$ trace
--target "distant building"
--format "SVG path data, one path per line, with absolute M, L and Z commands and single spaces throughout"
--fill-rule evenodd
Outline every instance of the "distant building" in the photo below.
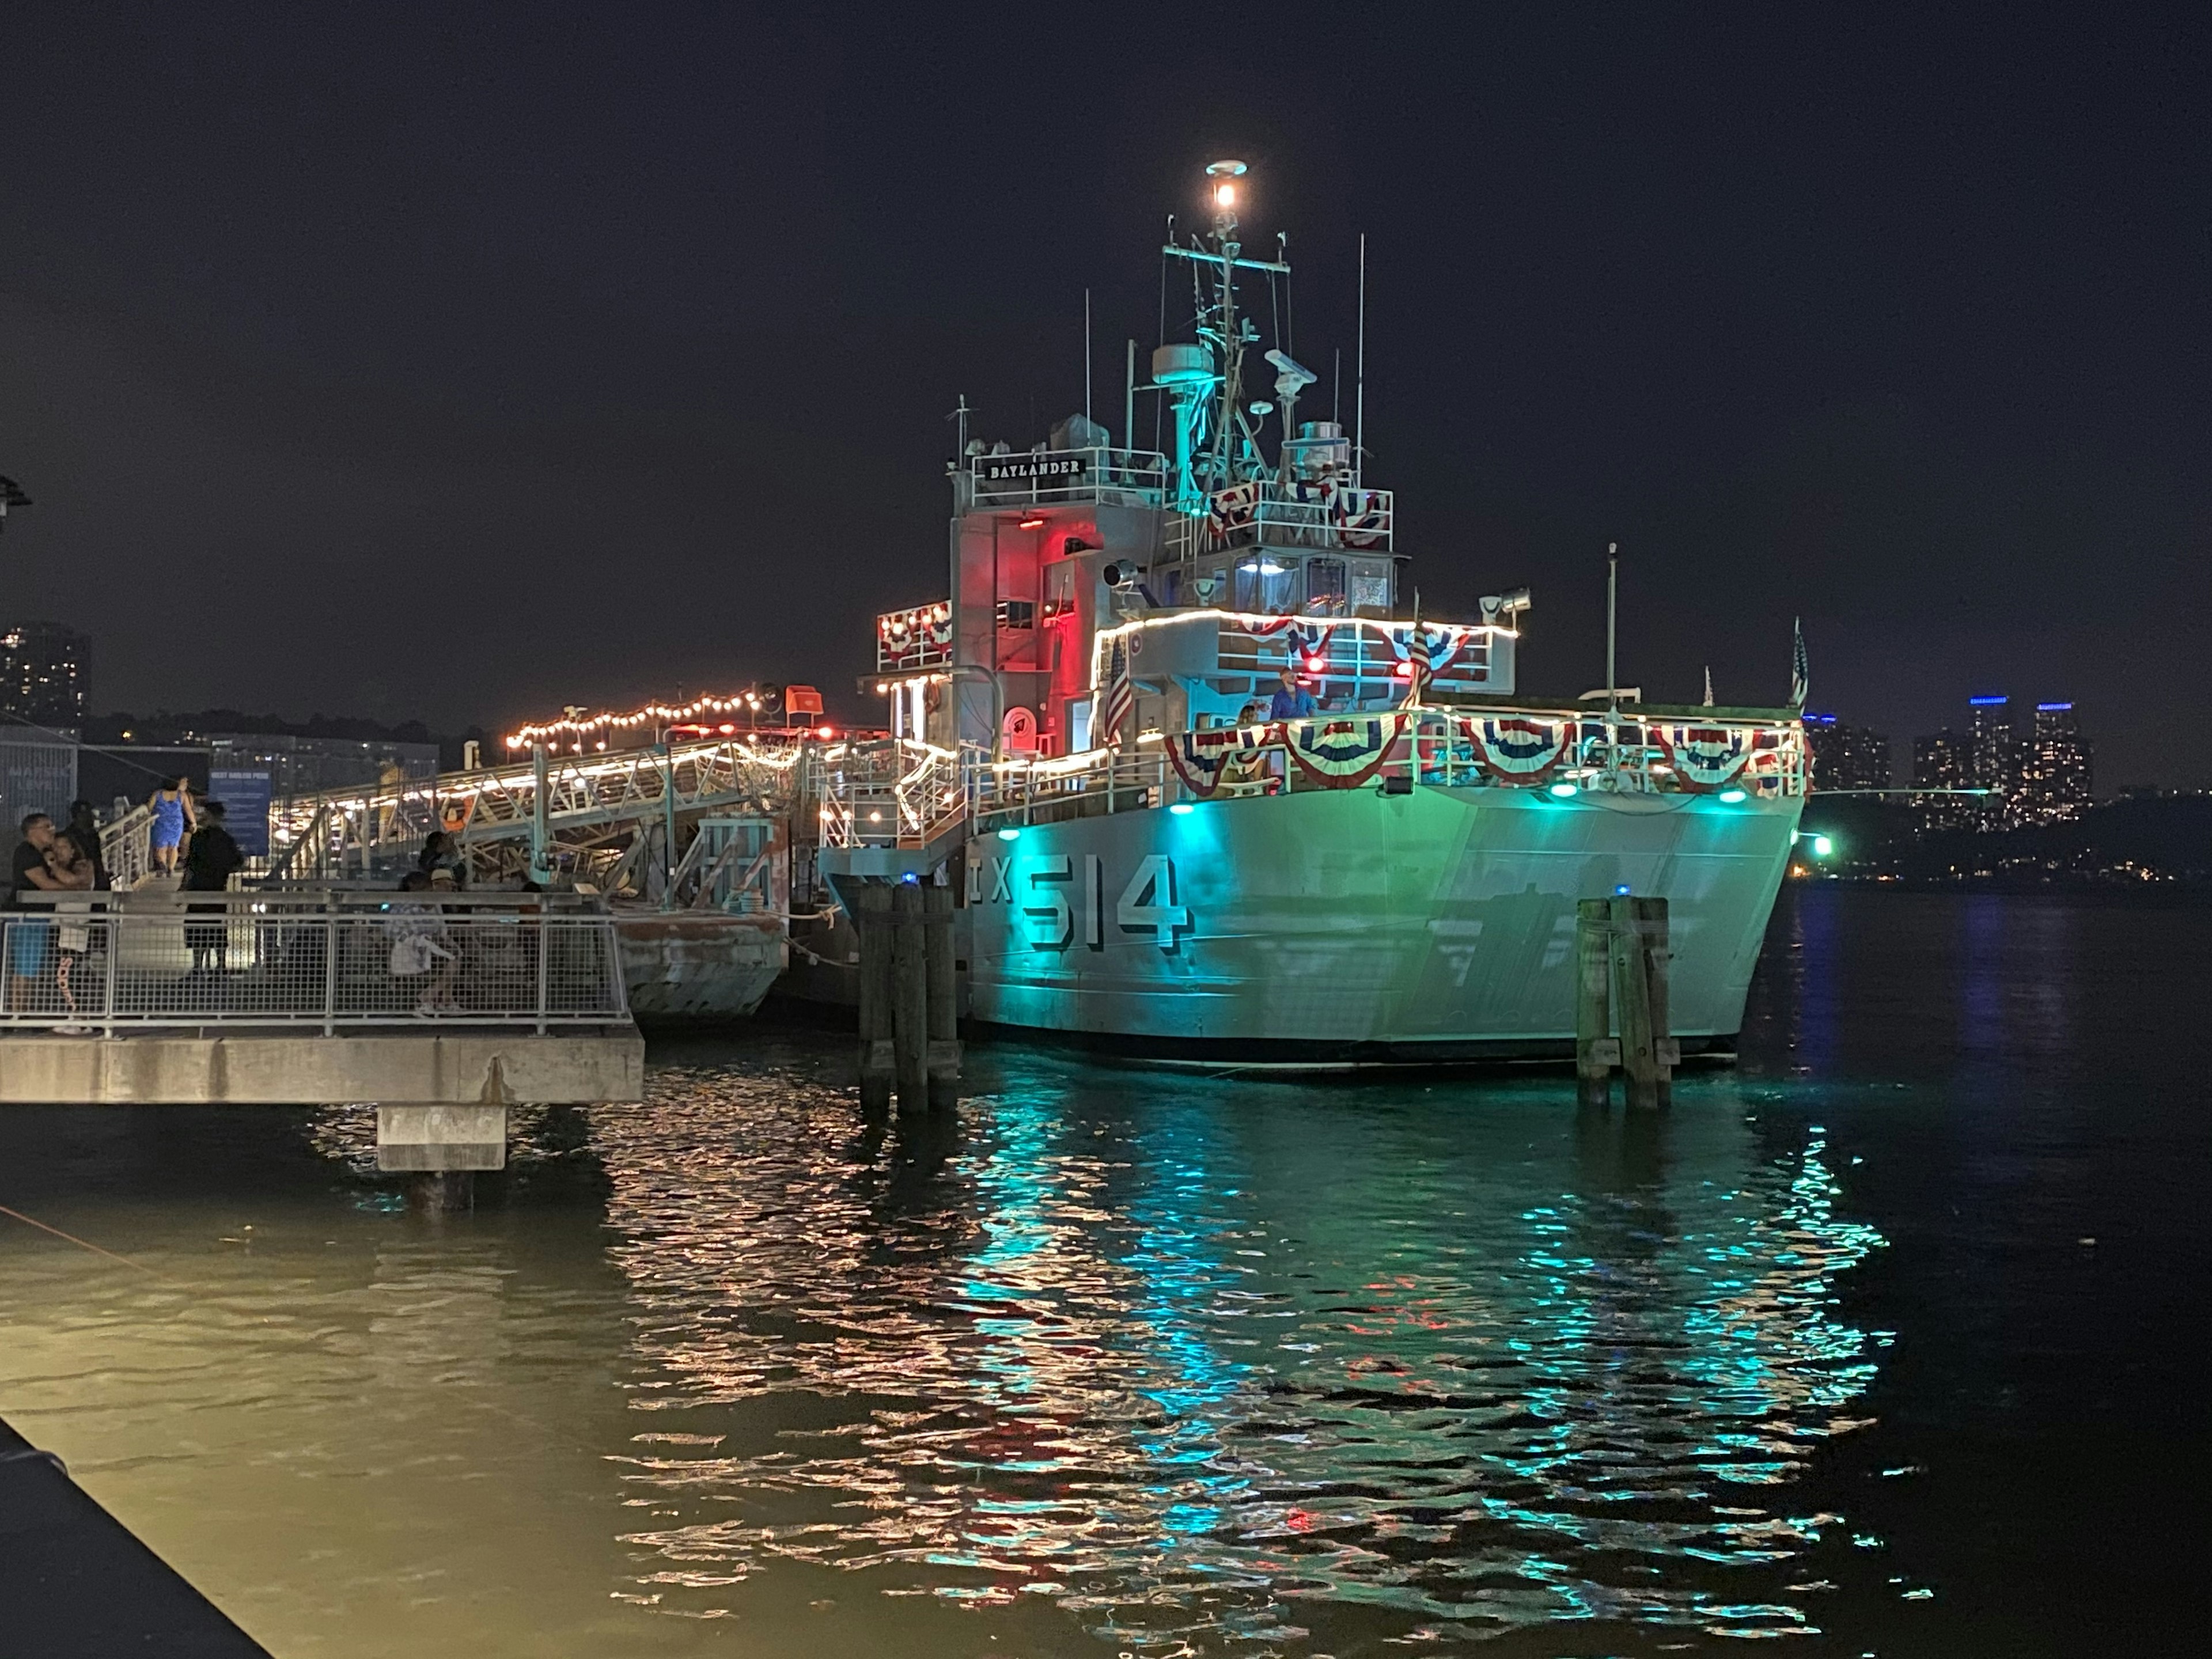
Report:
M 1916 800 L 1916 814 L 1923 830 L 1966 828 L 1991 832 L 2079 817 L 2091 803 L 2093 776 L 2090 752 L 2070 703 L 2039 703 L 2026 732 L 2016 725 L 2009 699 L 1997 695 L 1972 697 L 1968 726 L 1964 732 L 1948 729 L 1914 741 L 1914 787 L 1926 789 L 1972 789 L 1992 792 L 1978 797 L 1926 796 Z
M 2093 797 L 2094 773 L 2091 750 L 2070 702 L 2037 704 L 2031 734 L 2025 749 L 2021 808 L 2022 821 L 2048 823 L 2078 817 L 2087 810 Z
M 1842 722 L 1835 714 L 1808 713 L 1802 716 L 1813 761 L 1812 787 L 1815 791 L 1881 790 L 1890 787 L 1892 771 L 1889 738 L 1870 728 Z
M 1977 830 L 1993 831 L 2015 827 L 2025 787 L 2022 746 L 2016 732 L 2009 697 L 1999 696 L 1970 696 L 1968 741 L 1972 787 L 1992 792 L 1972 801 L 1968 821 Z
M 86 713 L 86 672 L 91 641 L 85 634 L 56 623 L 27 622 L 0 626 L 0 717 L 74 733 L 83 726 Z
M 411 781 L 436 776 L 440 769 L 440 750 L 435 743 L 417 744 L 381 739 L 359 739 L 240 733 L 208 732 L 193 734 L 206 747 L 212 771 L 266 771 L 274 798 L 376 785 L 390 776 Z
M 1946 727 L 1936 733 L 1914 738 L 1912 785 L 1917 790 L 1954 791 L 1976 787 L 1972 738 Z M 1972 798 L 1947 793 L 1917 795 L 1913 802 L 1916 817 L 1923 833 L 1969 827 L 1976 822 L 1977 801 Z

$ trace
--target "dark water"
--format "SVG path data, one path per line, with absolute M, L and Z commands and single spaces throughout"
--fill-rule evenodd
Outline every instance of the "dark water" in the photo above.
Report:
M 0 1409 L 279 1655 L 1279 1654 L 1704 1652 L 1771 1635 L 1821 1654 L 2021 1654 L 2185 1650 L 2197 1617 L 2205 1234 L 2207 910 L 1828 890 L 1790 894 L 1771 932 L 1740 1069 L 1690 1077 L 1662 1116 L 1578 1113 L 1565 1079 L 1349 1086 L 1195 1079 L 993 1049 L 954 1130 L 887 1139 L 861 1131 L 840 1087 L 847 1044 L 809 1038 L 658 1046 L 647 1107 L 528 1116 L 506 1188 L 471 1218 L 410 1217 L 362 1175 L 374 1126 L 361 1112 L 25 1110 L 0 1114 L 0 1201 L 145 1265 L 140 1273 L 0 1217 Z

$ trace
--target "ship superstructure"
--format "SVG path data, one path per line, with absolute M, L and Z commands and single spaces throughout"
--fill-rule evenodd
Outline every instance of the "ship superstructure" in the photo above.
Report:
M 1158 400 L 1158 448 L 1132 448 L 1087 415 L 1071 416 L 1030 450 L 969 438 L 963 405 L 945 598 L 879 618 L 878 688 L 890 702 L 890 744 L 828 746 L 820 757 L 821 868 L 841 887 L 870 878 L 951 879 L 960 890 L 970 1013 L 984 1022 L 1212 1051 L 1389 1058 L 1549 1051 L 1571 1039 L 1574 904 L 1623 892 L 1668 896 L 1674 917 L 1674 1027 L 1690 1050 L 1733 1036 L 1765 923 L 1788 860 L 1806 781 L 1796 710 L 1650 707 L 1621 698 L 1547 702 L 1517 696 L 1514 655 L 1529 596 L 1503 587 L 1463 621 L 1419 614 L 1389 490 L 1369 485 L 1356 434 L 1297 410 L 1318 378 L 1263 335 L 1241 297 L 1244 283 L 1287 283 L 1288 260 L 1246 258 L 1238 225 L 1241 163 L 1209 168 L 1212 233 L 1163 247 L 1171 279 L 1191 283 L 1190 337 L 1157 346 L 1147 381 L 1124 386 L 1124 438 L 1140 396 Z M 1249 396 L 1264 362 L 1273 398 Z

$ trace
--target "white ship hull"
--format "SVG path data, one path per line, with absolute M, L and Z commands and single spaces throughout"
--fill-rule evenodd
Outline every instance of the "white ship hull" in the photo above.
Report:
M 1725 1046 L 1739 1030 L 1747 988 L 1802 805 L 1794 795 L 1724 804 L 1710 796 L 1584 793 L 1565 801 L 1533 789 L 1423 787 L 1396 796 L 1367 787 L 1193 803 L 1186 812 L 1152 809 L 1029 826 L 971 842 L 966 854 L 968 1012 L 988 1024 L 1127 1042 L 1155 1052 L 1373 1060 L 1535 1055 L 1565 1053 L 1574 1037 L 1576 902 L 1627 891 L 1670 901 L 1674 1030 L 1689 1050 Z

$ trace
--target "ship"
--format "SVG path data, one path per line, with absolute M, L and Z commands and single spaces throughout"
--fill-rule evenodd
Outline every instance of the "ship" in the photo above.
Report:
M 972 1027 L 1208 1061 L 1349 1065 L 1552 1058 L 1573 1049 L 1577 902 L 1626 895 L 1666 898 L 1671 919 L 1672 1029 L 1686 1056 L 1731 1049 L 1770 912 L 1790 861 L 1808 776 L 1799 708 L 1652 704 L 1611 683 L 1599 694 L 1548 699 L 1520 694 L 1515 654 L 1533 607 L 1528 590 L 1503 586 L 1463 619 L 1422 614 L 1393 490 L 1369 480 L 1364 439 L 1364 293 L 1352 422 L 1301 417 L 1318 381 L 1275 330 L 1291 270 L 1281 244 L 1251 258 L 1243 242 L 1246 167 L 1222 161 L 1206 172 L 1207 230 L 1167 237 L 1162 290 L 1192 295 L 1187 327 L 1153 347 L 1141 382 L 1128 346 L 1120 439 L 1086 410 L 1024 450 L 977 436 L 961 399 L 945 592 L 878 618 L 873 693 L 886 700 L 886 738 L 811 745 L 793 864 L 794 915 L 787 994 L 850 1001 L 857 951 L 848 919 L 857 884 L 911 880 L 953 887 L 963 1012 Z M 1156 436 L 1149 450 L 1133 446 L 1141 400 Z

